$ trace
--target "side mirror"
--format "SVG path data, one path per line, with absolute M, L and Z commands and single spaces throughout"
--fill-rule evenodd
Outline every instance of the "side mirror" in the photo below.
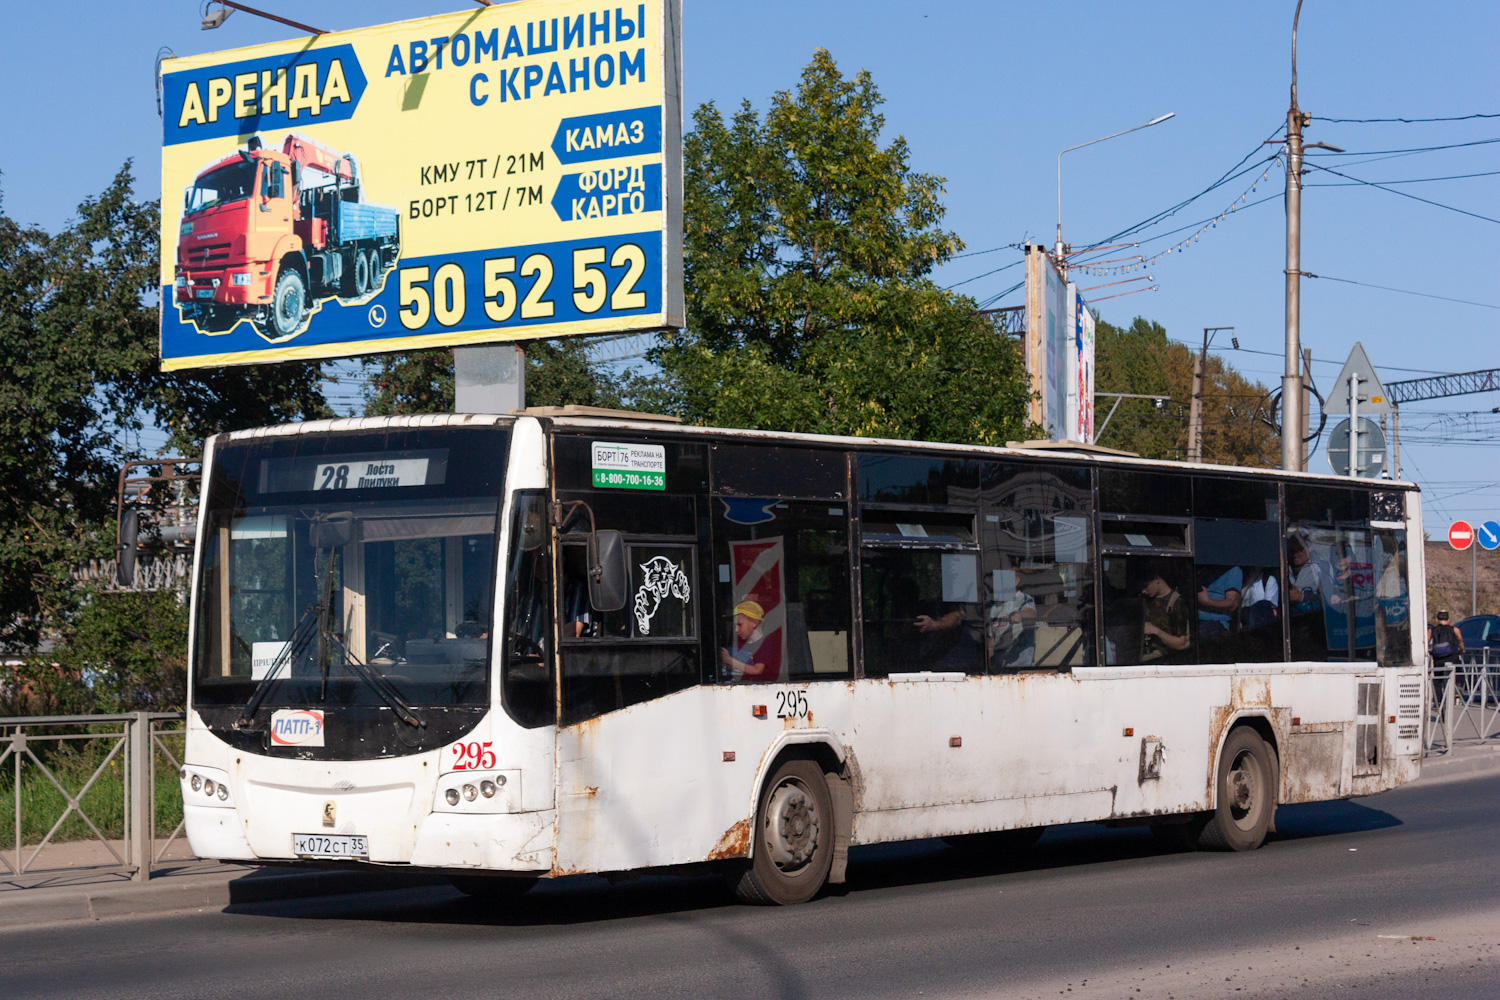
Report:
M 623 535 L 617 530 L 602 530 L 594 533 L 593 541 L 599 572 L 597 576 L 591 571 L 588 575 L 589 602 L 594 610 L 603 612 L 618 611 L 625 606 L 628 587 L 627 571 Z
M 134 509 L 127 509 L 121 514 L 119 528 L 119 538 L 116 548 L 116 582 L 121 587 L 132 587 L 134 582 L 138 549 L 139 521 L 139 512 Z
M 352 517 L 344 516 L 314 521 L 310 527 L 310 540 L 315 549 L 330 549 L 339 548 L 349 544 L 353 540 L 354 524 Z

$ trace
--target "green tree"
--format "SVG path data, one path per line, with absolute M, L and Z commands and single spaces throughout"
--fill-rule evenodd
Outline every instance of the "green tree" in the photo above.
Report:
M 1195 351 L 1181 343 L 1170 341 L 1162 324 L 1137 317 L 1127 329 L 1101 321 L 1096 328 L 1096 391 L 1164 395 L 1171 397 L 1165 410 L 1158 410 L 1145 400 L 1124 400 L 1096 443 L 1138 453 L 1141 457 L 1183 460 L 1187 453 L 1187 426 Z M 1279 441 L 1274 432 L 1259 419 L 1268 392 L 1263 385 L 1244 378 L 1215 353 L 1208 355 L 1204 392 L 1204 462 L 1257 467 L 1276 467 L 1279 463 Z M 1100 400 L 1098 420 L 1102 420 L 1113 400 Z
M 912 170 L 904 138 L 882 146 L 882 99 L 867 70 L 847 80 L 826 50 L 819 49 L 794 92 L 777 92 L 763 121 L 747 100 L 727 123 L 713 103 L 699 108 L 685 143 L 685 274 L 688 328 L 652 354 L 661 375 L 632 393 L 637 405 L 669 410 L 699 423 L 819 432 L 996 443 L 1026 434 L 1027 385 L 1018 349 L 996 335 L 969 299 L 942 291 L 927 276 L 963 246 L 955 234 L 942 230 L 942 178 Z
M 130 163 L 125 164 L 102 194 L 81 203 L 76 218 L 57 234 L 17 223 L 0 209 L 0 365 L 8 375 L 0 384 L 0 643 L 10 648 L 32 648 L 44 632 L 63 635 L 88 598 L 73 582 L 72 570 L 86 559 L 109 556 L 114 542 L 114 490 L 119 464 L 134 455 L 124 434 L 153 422 L 171 431 L 170 449 L 189 456 L 201 453 L 203 438 L 211 432 L 328 414 L 317 363 L 168 374 L 158 366 L 159 206 L 134 199 Z

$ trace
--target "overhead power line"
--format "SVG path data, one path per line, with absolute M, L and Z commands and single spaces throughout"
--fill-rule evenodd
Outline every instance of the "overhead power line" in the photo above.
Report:
M 1459 143 L 1400 149 L 1378 150 L 1338 151 L 1319 150 L 1315 154 L 1317 158 L 1387 155 L 1394 154 L 1420 153 L 1490 144 L 1500 143 L 1500 137 Z M 1310 152 L 1309 156 L 1315 155 Z
M 1353 280 L 1315 274 L 1303 270 L 1302 276 L 1307 278 L 1332 281 L 1423 297 L 1493 309 L 1500 310 L 1500 305 L 1479 302 L 1397 288 L 1366 283 Z
M 1477 113 L 1468 115 L 1449 117 L 1411 118 L 1374 118 L 1358 119 L 1330 118 L 1319 116 L 1312 116 L 1312 120 L 1334 123 L 1428 123 L 1461 121 L 1475 119 L 1500 118 L 1500 114 L 1484 113 Z
M 1377 183 L 1363 180 L 1320 165 L 1308 162 L 1308 166 L 1372 187 L 1413 200 L 1482 220 L 1500 224 L 1500 219 L 1484 216 L 1479 214 L 1424 198 Z
M 1492 176 L 1500 174 L 1500 170 L 1474 173 L 1410 179 L 1387 180 L 1377 183 L 1385 185 L 1423 183 Z M 1365 182 L 1327 182 L 1318 184 L 1304 184 L 1304 187 L 1345 186 L 1356 186 L 1356 183 L 1367 183 Z

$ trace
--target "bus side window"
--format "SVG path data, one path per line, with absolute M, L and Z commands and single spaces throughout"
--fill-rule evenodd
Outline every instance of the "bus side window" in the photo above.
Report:
M 584 499 L 592 508 L 598 528 L 624 531 L 628 595 L 624 608 L 600 612 L 591 605 L 588 594 L 588 516 L 580 512 L 567 521 L 559 546 L 562 724 L 569 725 L 650 700 L 699 684 L 703 676 L 699 624 L 702 601 L 695 509 L 703 500 L 654 492 L 601 491 L 590 493 L 562 493 L 563 500 Z
M 1292 659 L 1317 661 L 1374 660 L 1377 656 L 1377 546 L 1370 527 L 1370 493 L 1369 489 L 1316 486 L 1289 483 L 1286 487 L 1287 525 L 1286 539 L 1288 610 Z
M 1200 663 L 1277 662 L 1283 660 L 1282 615 L 1280 603 L 1281 555 L 1279 544 L 1279 504 L 1277 483 L 1266 479 L 1236 479 L 1195 477 L 1193 489 L 1194 510 L 1193 537 L 1196 577 L 1194 600 Z
M 978 577 L 979 553 L 973 537 L 973 516 L 966 513 L 874 509 L 867 507 L 862 511 L 861 583 L 863 596 L 862 627 L 865 677 L 885 677 L 891 674 L 929 671 L 980 674 L 985 670 L 985 618 Z
M 984 494 L 987 508 L 979 521 L 984 554 L 985 644 L 990 673 L 1011 673 L 1041 669 L 1062 671 L 1094 663 L 1093 558 L 1090 475 L 1086 469 L 1002 464 L 989 469 Z
M 852 674 L 850 646 L 852 610 L 848 555 L 847 506 L 835 501 L 779 501 L 768 498 L 713 497 L 719 619 L 717 678 L 729 682 L 803 681 L 846 678 Z

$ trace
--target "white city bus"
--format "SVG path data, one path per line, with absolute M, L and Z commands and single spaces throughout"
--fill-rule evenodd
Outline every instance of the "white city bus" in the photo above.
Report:
M 844 878 L 848 846 L 942 836 L 973 850 L 1012 851 L 1055 823 L 1147 824 L 1165 837 L 1223 849 L 1254 850 L 1274 827 L 1276 805 L 1377 793 L 1417 777 L 1422 745 L 1422 531 L 1418 491 L 1408 484 L 1130 459 L 1088 450 L 1009 449 L 686 427 L 654 417 L 568 408 L 503 416 L 469 414 L 325 421 L 219 435 L 207 447 L 192 608 L 190 709 L 183 786 L 188 838 L 198 856 L 243 862 L 378 865 L 443 871 L 464 891 L 506 895 L 563 874 L 719 866 L 746 900 L 793 904 Z

